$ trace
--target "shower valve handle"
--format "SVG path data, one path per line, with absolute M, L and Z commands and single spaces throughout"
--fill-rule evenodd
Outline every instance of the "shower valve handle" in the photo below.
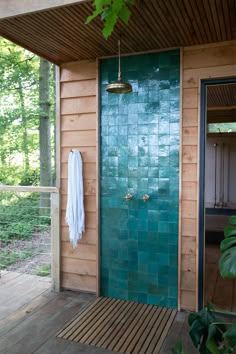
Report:
M 132 199 L 133 198 L 132 194 L 128 193 L 127 193 L 124 198 L 125 199 L 128 201 Z
M 151 197 L 147 194 L 144 194 L 143 198 L 142 198 L 144 202 L 148 201 L 150 198 Z

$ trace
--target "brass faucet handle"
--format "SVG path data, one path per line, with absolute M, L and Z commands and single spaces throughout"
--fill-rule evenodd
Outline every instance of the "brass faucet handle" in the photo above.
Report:
M 150 198 L 151 197 L 147 194 L 144 194 L 143 198 L 142 198 L 144 202 L 148 201 Z
M 128 201 L 132 199 L 133 198 L 132 194 L 128 193 L 127 193 L 124 198 L 125 199 Z

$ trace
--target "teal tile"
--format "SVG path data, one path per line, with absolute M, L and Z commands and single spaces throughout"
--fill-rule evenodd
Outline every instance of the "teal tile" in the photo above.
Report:
M 101 89 L 100 103 L 101 109 L 100 129 L 101 137 L 100 159 L 101 163 L 100 207 L 101 223 L 101 291 L 103 295 L 146 303 L 163 305 L 172 307 L 177 306 L 178 265 L 178 210 L 179 176 L 179 119 L 180 99 L 179 95 L 180 83 L 180 61 L 179 50 L 161 52 L 122 58 L 123 79 L 133 84 L 133 93 L 129 95 L 116 95 L 108 94 L 105 90 L 107 83 L 116 80 L 117 74 L 117 58 L 102 60 L 100 73 Z M 128 202 L 122 198 L 128 191 L 134 195 L 134 199 Z M 143 203 L 142 196 L 147 193 L 151 198 L 147 203 Z

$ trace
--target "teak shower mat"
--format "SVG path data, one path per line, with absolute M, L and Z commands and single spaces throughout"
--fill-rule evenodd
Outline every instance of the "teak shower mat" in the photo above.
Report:
M 143 353 L 150 354 L 159 352 L 171 326 L 175 318 L 177 311 L 172 309 L 116 299 L 100 297 L 91 304 L 81 313 L 74 317 L 72 321 L 66 325 L 64 329 L 59 332 L 56 336 L 64 339 L 86 344 L 122 353 Z

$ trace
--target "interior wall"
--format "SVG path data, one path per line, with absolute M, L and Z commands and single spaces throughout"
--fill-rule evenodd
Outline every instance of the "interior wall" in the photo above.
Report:
M 63 288 L 87 291 L 92 292 L 96 292 L 96 280 L 97 270 L 96 260 L 97 256 L 96 195 L 96 121 L 97 114 L 96 99 L 96 61 L 84 61 L 67 64 L 61 67 L 60 85 L 61 97 L 61 205 L 61 285 Z M 77 248 L 73 249 L 69 241 L 68 231 L 68 227 L 65 223 L 65 214 L 67 199 L 68 157 L 71 149 L 77 149 L 82 153 L 85 201 L 85 227 L 86 231 Z
M 183 51 L 183 105 L 182 138 L 182 191 L 181 202 L 182 206 L 181 219 L 181 268 L 180 299 L 181 307 L 185 309 L 197 309 L 198 303 L 198 231 L 199 175 L 199 137 L 200 105 L 200 79 L 231 77 L 236 75 L 236 41 L 208 45 L 192 47 L 185 47 Z
M 206 172 L 205 179 L 206 183 L 205 190 L 205 204 L 207 208 L 212 208 L 216 207 L 221 208 L 236 208 L 236 191 L 235 186 L 236 164 L 236 141 L 235 136 L 225 135 L 213 134 L 207 137 L 206 146 Z

